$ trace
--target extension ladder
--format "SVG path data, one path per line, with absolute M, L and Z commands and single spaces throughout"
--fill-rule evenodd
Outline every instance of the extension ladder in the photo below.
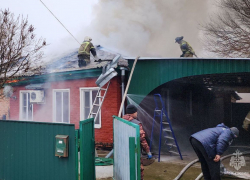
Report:
M 110 84 L 110 80 L 106 88 L 104 88 L 100 87 L 98 90 L 97 94 L 93 103 L 92 107 L 88 116 L 88 118 L 94 117 L 94 122 L 95 122 L 97 118 L 102 105 L 104 100 Z M 96 106 L 97 107 L 98 107 L 97 111 L 95 113 L 93 112 Z M 103 97 L 102 95 L 103 93 Z
M 154 112 L 153 124 L 152 126 L 150 144 L 150 148 L 151 150 L 153 135 L 154 125 L 157 117 L 160 117 L 160 128 L 159 145 L 158 162 L 160 162 L 161 147 L 162 141 L 162 133 L 165 140 L 164 143 L 165 146 L 166 144 L 169 153 L 172 154 L 177 154 L 180 156 L 181 160 L 183 160 L 178 144 L 172 128 L 170 120 L 168 116 L 168 114 L 164 105 L 164 103 L 160 94 L 154 94 L 154 99 L 156 106 Z M 161 104 L 161 109 L 158 105 L 158 104 L 159 100 Z

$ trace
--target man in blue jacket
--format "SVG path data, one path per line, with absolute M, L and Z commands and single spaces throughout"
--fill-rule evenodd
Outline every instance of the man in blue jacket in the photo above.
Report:
M 230 128 L 226 126 L 222 123 L 213 128 L 209 128 L 198 132 L 192 135 L 191 134 L 190 141 L 192 146 L 200 161 L 203 174 L 205 180 L 220 180 L 220 160 L 221 156 L 228 148 L 231 144 L 234 139 L 239 136 L 239 130 L 235 127 Z

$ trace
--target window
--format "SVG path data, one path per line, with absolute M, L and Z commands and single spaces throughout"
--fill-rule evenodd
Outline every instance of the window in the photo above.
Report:
M 98 88 L 81 88 L 80 91 L 80 119 L 83 120 L 87 119 L 92 107 L 94 101 L 98 91 Z M 97 118 L 96 119 L 95 124 L 95 128 L 101 128 L 101 110 L 100 110 Z M 99 106 L 94 106 L 93 113 L 97 113 L 98 107 Z M 100 104 L 99 98 L 98 98 L 96 103 L 99 104 Z
M 65 89 L 59 90 L 53 90 L 53 120 L 54 122 L 65 123 L 70 123 L 70 109 L 69 94 L 69 90 Z
M 20 111 L 19 109 L 20 120 L 27 121 L 32 121 L 33 119 L 33 104 L 30 103 L 30 95 L 29 91 L 20 91 Z

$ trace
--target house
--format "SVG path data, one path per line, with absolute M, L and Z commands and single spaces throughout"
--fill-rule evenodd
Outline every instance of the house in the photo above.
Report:
M 162 96 L 175 132 L 177 140 L 180 141 L 180 146 L 181 150 L 191 148 L 188 139 L 191 134 L 199 130 L 214 126 L 222 122 L 229 126 L 235 126 L 239 128 L 243 135 L 239 138 L 238 142 L 245 144 L 250 137 L 247 133 L 242 130 L 242 124 L 244 119 L 250 108 L 249 104 L 236 103 L 240 98 L 237 93 L 250 93 L 249 83 L 250 63 L 249 59 L 229 59 L 177 58 L 141 57 L 138 61 L 128 91 L 127 98 L 128 102 L 137 104 L 140 108 L 139 119 L 143 124 L 146 132 L 149 138 L 151 133 L 155 106 L 153 95 L 158 93 Z M 76 124 L 76 129 L 80 120 L 86 119 L 98 88 L 96 81 L 102 72 L 103 68 L 108 62 L 103 62 L 100 64 L 91 63 L 89 67 L 82 68 L 78 68 L 77 63 L 76 51 L 53 62 L 46 66 L 46 73 L 38 76 L 34 76 L 26 77 L 17 83 L 13 84 L 15 90 L 14 94 L 17 98 L 10 99 L 10 119 L 68 123 Z M 108 92 L 101 110 L 99 119 L 96 121 L 95 130 L 96 144 L 104 146 L 111 146 L 113 141 L 113 131 L 112 115 L 118 114 L 122 98 L 122 78 L 118 75 L 112 79 Z M 45 102 L 29 103 L 31 90 L 44 90 Z M 135 57 L 121 57 L 118 62 L 126 62 L 118 66 L 122 67 L 131 68 L 134 62 Z M 100 47 L 97 52 L 101 59 L 112 59 L 118 54 L 106 52 Z M 153 137 L 156 142 L 159 137 L 159 125 L 154 132 Z M 126 73 L 126 80 L 129 73 Z M 115 69 L 120 72 L 119 68 Z
M 54 60 L 44 65 L 43 72 L 41 75 L 35 75 L 23 76 L 21 81 L 11 84 L 14 89 L 13 95 L 17 98 L 10 98 L 10 115 L 9 119 L 14 120 L 47 122 L 68 123 L 75 124 L 75 128 L 78 129 L 79 121 L 87 119 L 93 103 L 94 99 L 97 94 L 99 88 L 96 83 L 97 79 L 103 73 L 103 69 L 108 63 L 118 55 L 107 51 L 99 46 L 96 48 L 98 56 L 103 60 L 108 60 L 97 64 L 92 58 L 90 64 L 85 67 L 79 68 L 78 65 L 77 50 Z M 112 146 L 113 140 L 113 124 L 112 115 L 117 115 L 119 111 L 122 97 L 121 90 L 121 79 L 119 75 L 111 79 L 110 84 L 99 115 L 95 123 L 95 137 L 96 144 L 106 147 Z M 126 65 L 127 61 L 119 57 L 116 71 L 119 73 L 118 67 Z M 97 111 L 97 108 L 92 111 Z

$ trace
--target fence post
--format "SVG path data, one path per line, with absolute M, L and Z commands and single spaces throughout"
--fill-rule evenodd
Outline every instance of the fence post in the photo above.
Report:
M 135 137 L 129 137 L 129 151 L 130 167 L 130 180 L 136 180 L 136 168 L 135 153 Z
M 78 154 L 79 140 L 78 136 L 79 138 L 79 130 L 75 130 L 75 147 L 76 145 L 75 150 L 75 156 L 76 162 L 75 166 L 76 180 L 79 180 L 79 172 L 78 171 L 79 169 L 78 164 L 79 166 Z

